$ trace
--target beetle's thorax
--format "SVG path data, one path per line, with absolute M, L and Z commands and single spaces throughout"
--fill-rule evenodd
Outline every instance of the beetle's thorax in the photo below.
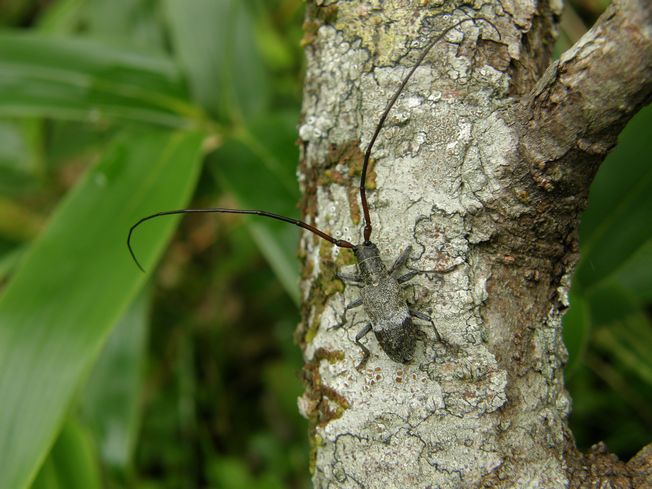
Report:
M 376 284 L 387 277 L 388 272 L 380 257 L 378 249 L 376 245 L 370 242 L 366 242 L 355 247 L 354 252 L 358 262 L 359 273 L 364 282 L 368 284 Z

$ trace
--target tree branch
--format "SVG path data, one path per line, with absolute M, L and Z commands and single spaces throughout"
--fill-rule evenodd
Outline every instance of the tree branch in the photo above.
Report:
M 549 67 L 524 104 L 526 125 L 521 142 L 521 151 L 538 185 L 547 191 L 560 190 L 566 195 L 577 195 L 587 188 L 599 164 L 616 142 L 618 134 L 633 115 L 652 100 L 652 3 L 647 0 L 616 0 L 583 37 L 556 62 Z

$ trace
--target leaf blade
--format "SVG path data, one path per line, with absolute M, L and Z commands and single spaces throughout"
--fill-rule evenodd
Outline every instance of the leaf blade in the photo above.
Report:
M 199 111 L 188 103 L 181 73 L 175 64 L 160 55 L 135 53 L 131 51 L 111 48 L 95 42 L 53 37 L 31 32 L 9 31 L 0 33 L 0 115 L 13 117 L 43 116 L 86 121 L 100 120 L 104 117 L 116 117 L 168 127 L 187 127 L 202 117 Z
M 0 405 L 0 487 L 23 488 L 31 481 L 53 442 L 75 390 L 92 363 L 106 336 L 146 278 L 131 262 L 124 243 L 128 226 L 145 214 L 164 207 L 181 205 L 189 196 L 197 178 L 201 151 L 202 134 L 162 131 L 148 131 L 128 135 L 117 141 L 99 165 L 91 169 L 60 206 L 46 230 L 33 246 L 0 298 L 0 397 L 3 401 Z M 172 230 L 172 220 L 154 225 L 141 234 L 141 245 L 148 244 L 142 262 L 151 263 L 160 253 Z

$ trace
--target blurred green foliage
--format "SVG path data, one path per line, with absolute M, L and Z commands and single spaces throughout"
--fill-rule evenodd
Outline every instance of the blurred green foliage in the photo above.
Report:
M 128 227 L 141 216 L 161 210 L 191 205 L 261 208 L 296 216 L 298 151 L 294 144 L 301 95 L 302 0 L 38 0 L 11 0 L 0 7 L 0 383 L 0 488 L 188 487 L 255 488 L 308 487 L 307 425 L 296 412 L 301 356 L 291 337 L 298 320 L 296 228 L 232 216 L 190 216 L 184 219 L 155 276 L 142 275 L 131 262 L 124 243 Z M 571 422 L 582 447 L 603 439 L 622 456 L 630 455 L 651 438 L 650 404 L 652 379 L 650 314 L 652 297 L 652 175 L 649 164 L 652 112 L 649 108 L 634 119 L 596 179 L 581 231 L 583 257 L 576 275 L 565 331 L 570 353 L 568 379 L 575 406 Z M 178 220 L 171 218 L 148 223 L 135 236 L 136 252 L 150 274 Z M 605 6 L 585 0 L 576 17 L 591 19 Z M 577 36 L 577 23 L 566 38 Z
M 126 230 L 140 217 L 160 210 L 187 206 L 192 195 L 196 206 L 257 206 L 294 216 L 299 195 L 295 172 L 299 152 L 294 144 L 300 104 L 302 51 L 300 45 L 303 4 L 298 0 L 259 1 L 222 0 L 63 0 L 56 2 L 6 2 L 0 10 L 0 221 L 0 351 L 0 487 L 14 489 L 31 484 L 40 488 L 149 487 L 299 488 L 308 486 L 307 426 L 295 408 L 300 387 L 301 356 L 291 338 L 298 319 L 297 229 L 275 223 L 247 223 L 233 216 L 193 216 L 184 222 L 158 273 L 147 285 L 125 251 Z M 150 273 L 178 218 L 149 223 L 135 234 L 134 248 Z

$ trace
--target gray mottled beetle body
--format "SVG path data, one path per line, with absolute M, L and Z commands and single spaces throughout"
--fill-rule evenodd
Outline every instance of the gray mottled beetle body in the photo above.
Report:
M 408 363 L 413 359 L 419 330 L 413 322 L 412 316 L 429 321 L 429 317 L 411 309 L 403 296 L 402 285 L 417 274 L 413 271 L 398 277 L 397 272 L 406 261 L 411 250 L 409 247 L 400 255 L 389 270 L 382 261 L 377 246 L 370 241 L 352 248 L 358 262 L 358 274 L 353 276 L 339 275 L 345 281 L 361 287 L 360 298 L 346 306 L 345 315 L 348 310 L 362 305 L 370 321 L 356 336 L 355 341 L 363 351 L 363 358 L 356 368 L 361 369 L 367 361 L 371 352 L 359 341 L 372 330 L 380 346 L 390 359 L 399 363 Z M 342 327 L 346 322 L 346 316 L 343 321 L 335 327 Z

